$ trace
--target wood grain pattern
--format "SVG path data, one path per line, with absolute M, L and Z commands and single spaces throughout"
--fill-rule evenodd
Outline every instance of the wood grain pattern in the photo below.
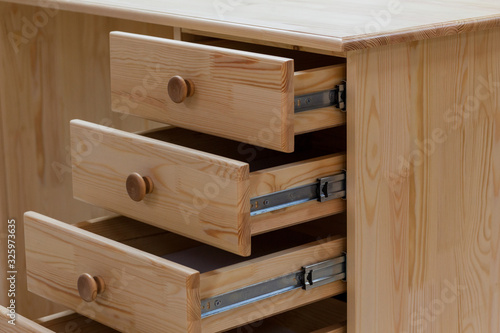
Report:
M 0 329 L 2 332 L 17 333 L 54 333 L 54 331 L 46 328 L 18 314 L 16 319 L 15 326 L 7 323 L 11 318 L 7 315 L 9 314 L 8 310 L 4 307 L 0 305 Z
M 288 1 L 282 4 L 270 2 L 214 2 L 198 0 L 192 0 L 180 3 L 175 0 L 150 0 L 137 3 L 124 3 L 118 0 L 53 0 L 40 4 L 46 6 L 57 4 L 62 9 L 136 20 L 210 32 L 226 34 L 231 30 L 231 35 L 293 45 L 341 52 L 354 49 L 383 46 L 389 44 L 419 40 L 467 32 L 491 29 L 500 25 L 500 8 L 497 0 L 465 0 L 458 3 L 451 0 L 422 2 L 417 0 L 410 0 L 390 2 L 383 0 L 358 0 L 347 2 L 339 0 L 332 1 L 324 0 L 309 1 L 306 7 L 302 1 Z M 35 0 L 15 0 L 19 3 L 41 5 Z
M 269 213 L 252 216 L 250 220 L 251 228 L 251 234 L 256 235 L 279 229 L 296 224 L 311 221 L 315 219 L 334 214 L 343 213 L 346 209 L 346 201 L 342 199 L 335 199 L 326 202 L 320 203 L 316 201 L 311 201 L 298 205 L 285 208 Z
M 86 122 L 75 120 L 71 122 L 74 170 L 73 168 L 73 185 L 75 197 L 113 211 L 220 248 L 242 255 L 250 255 L 251 245 L 251 235 L 285 227 L 345 211 L 345 204 L 340 200 L 322 203 L 301 204 L 299 208 L 294 207 L 250 217 L 250 198 L 315 182 L 318 178 L 337 173 L 345 168 L 345 155 L 341 154 L 325 156 L 282 165 L 249 173 L 249 164 L 182 146 L 183 139 L 177 145 L 139 135 L 111 129 Z M 143 201 L 136 202 L 129 198 L 125 186 L 127 176 L 138 171 L 141 176 L 150 177 L 155 185 L 153 192 L 147 195 Z M 205 146 L 206 141 L 191 147 Z
M 63 309 L 27 292 L 26 287 L 22 215 L 25 211 L 33 209 L 71 223 L 106 214 L 102 209 L 85 204 L 72 198 L 69 128 L 68 123 L 72 118 L 79 118 L 133 131 L 155 127 L 151 122 L 110 112 L 109 63 L 109 31 L 115 29 L 171 38 L 172 30 L 168 27 L 55 10 L 49 15 L 36 3 L 36 7 L 0 2 L 0 13 L 0 143 L 0 209 L 0 233 L 4 233 L 7 219 L 14 218 L 18 221 L 17 232 L 17 288 L 18 312 L 31 320 Z M 4 291 L 5 270 L 0 270 L 0 286 Z M 38 17 L 40 27 L 30 28 L 34 17 Z M 7 304 L 6 293 L 0 293 L 0 304 Z M 6 257 L 3 245 L 0 250 L 0 263 Z M 44 22 L 44 15 L 48 15 L 48 20 Z
M 189 268 L 77 228 L 33 212 L 29 212 L 25 214 L 26 236 L 26 249 L 29 289 L 41 296 L 48 298 L 118 330 L 122 332 L 200 332 L 199 272 Z M 106 290 L 92 303 L 83 302 L 78 294 L 76 282 L 81 272 L 88 272 L 93 275 L 100 275 L 106 282 Z
M 331 107 L 294 114 L 293 96 L 335 88 L 346 77 L 345 64 L 340 64 L 293 72 L 292 60 L 283 58 L 295 56 L 297 52 L 281 52 L 271 49 L 268 53 L 277 52 L 281 57 L 268 56 L 255 46 L 224 41 L 208 45 L 149 38 L 148 36 L 133 35 L 114 32 L 111 36 L 111 57 L 112 93 L 115 98 L 128 100 L 137 106 L 130 112 L 135 115 L 194 130 L 285 152 L 292 152 L 294 148 L 294 135 L 345 124 L 345 114 L 335 108 Z M 196 93 L 181 104 L 174 103 L 166 93 L 169 80 L 179 75 L 191 80 L 196 87 Z M 137 95 L 137 87 L 144 87 L 144 77 L 156 82 L 150 89 Z M 122 112 L 122 107 L 116 107 L 114 111 Z M 153 69 L 155 74 L 151 77 Z
M 237 264 L 201 274 L 200 281 L 201 279 L 200 289 L 201 299 L 205 299 L 260 282 L 266 281 L 275 277 L 298 271 L 304 266 L 341 256 L 346 250 L 346 246 L 345 237 L 339 235 L 332 237 L 264 256 Z
M 249 169 L 248 164 L 203 152 L 82 121 L 72 120 L 71 125 L 73 176 L 73 190 L 76 198 L 183 235 L 243 255 L 250 255 L 250 228 L 248 222 L 250 207 L 250 200 L 248 196 L 248 185 Z M 139 203 L 130 199 L 125 188 L 125 181 L 132 171 L 151 178 L 155 185 L 155 190 Z
M 283 165 L 271 168 L 261 170 L 250 173 L 250 188 L 249 186 L 250 197 L 255 197 L 304 185 L 316 182 L 318 178 L 329 176 L 340 172 L 345 169 L 346 163 L 346 158 L 345 154 L 336 154 L 332 155 L 326 155 L 321 157 Z
M 500 145 L 500 29 L 350 53 L 348 57 L 349 106 L 351 111 L 347 115 L 348 145 L 347 151 L 348 259 L 348 333 L 385 332 L 495 333 L 499 331 L 498 306 L 500 279 L 499 243 L 500 237 L 500 166 L 499 159 Z M 371 278 L 367 271 L 377 271 L 377 279 Z
M 338 173 L 345 169 L 346 158 L 344 154 L 338 154 L 334 155 L 330 155 L 305 161 L 293 163 L 250 173 L 250 198 L 299 186 L 314 183 L 319 178 Z M 250 217 L 251 234 L 255 235 L 271 231 L 300 223 L 343 212 L 346 208 L 344 199 L 335 199 L 335 200 L 324 202 L 313 201 L 267 213 Z
M 33 212 L 27 212 L 25 216 L 27 248 L 28 284 L 31 291 L 55 301 L 93 319 L 123 332 L 200 332 L 200 319 L 205 332 L 222 331 L 236 327 L 241 317 L 257 320 L 288 310 L 339 294 L 347 289 L 345 283 L 340 281 L 306 291 L 302 289 L 202 319 L 200 307 L 202 299 L 284 275 L 299 270 L 302 266 L 341 256 L 346 248 L 346 238 L 341 234 L 273 253 L 272 248 L 259 257 L 249 260 L 242 259 L 238 262 L 201 274 L 191 268 L 109 239 L 74 226 L 69 225 Z M 107 288 L 91 303 L 81 301 L 76 282 L 81 272 L 87 272 L 92 276 L 102 276 Z M 122 228 L 115 219 L 99 220 L 82 225 L 106 233 L 112 225 L 118 230 Z M 123 228 L 131 230 L 140 226 L 124 220 Z M 263 306 L 273 308 L 268 312 L 256 314 L 256 310 Z M 150 240 L 150 241 L 165 244 L 161 239 Z M 176 250 L 166 245 L 166 252 Z M 288 297 L 301 299 L 287 302 Z M 171 234 L 182 240 L 182 236 Z M 188 252 L 192 255 L 197 252 Z
M 111 82 L 112 98 L 128 101 L 138 106 L 129 110 L 131 114 L 177 126 L 287 152 L 292 152 L 294 145 L 293 123 L 290 119 L 293 115 L 293 60 L 289 59 L 204 45 L 118 32 L 114 32 L 110 34 L 111 64 Z M 180 104 L 173 102 L 167 93 L 168 81 L 176 76 L 191 80 L 196 87 L 194 95 Z M 264 129 L 271 131 L 271 136 L 263 138 L 255 136 Z M 121 108 L 112 107 L 114 111 L 121 111 Z
M 294 93 L 296 96 L 310 93 L 320 91 L 332 89 L 337 85 L 347 78 L 346 73 L 346 65 L 344 64 L 330 66 L 317 68 L 296 72 L 294 78 Z M 345 113 L 332 106 L 333 107 L 324 108 L 297 113 L 294 117 L 294 131 L 296 135 L 299 134 L 322 129 L 341 125 L 345 123 Z
M 296 289 L 292 291 L 282 294 L 242 307 L 213 316 L 202 319 L 202 332 L 212 333 L 227 329 L 245 325 L 254 321 L 262 319 L 290 310 L 316 302 L 334 295 L 343 293 L 346 289 L 346 283 L 342 281 L 338 281 L 315 288 L 307 291 L 307 298 L 305 290 L 300 289 Z

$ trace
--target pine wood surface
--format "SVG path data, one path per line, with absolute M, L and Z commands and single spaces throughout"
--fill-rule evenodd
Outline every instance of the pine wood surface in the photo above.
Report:
M 305 47 L 339 52 L 363 48 L 371 48 L 390 44 L 420 40 L 460 33 L 490 29 L 500 25 L 500 4 L 495 0 L 469 0 L 458 2 L 450 0 L 424 2 L 416 0 L 395 1 L 375 0 L 334 1 L 328 0 L 272 2 L 248 1 L 214 1 L 193 0 L 181 2 L 174 0 L 150 0 L 138 2 L 123 2 L 119 0 L 52 0 L 41 3 L 36 0 L 16 0 L 17 3 L 47 6 L 57 5 L 62 9 L 86 13 L 148 22 L 223 34 L 229 31 L 235 36 L 284 43 L 298 47 Z
M 270 213 L 250 216 L 250 198 L 315 182 L 319 178 L 337 173 L 345 168 L 345 155 L 338 154 L 303 160 L 249 173 L 249 164 L 182 145 L 183 139 L 175 144 L 74 119 L 71 123 L 71 133 L 73 152 L 73 190 L 76 198 L 177 233 L 246 257 L 251 254 L 251 235 L 284 227 L 341 212 L 346 208 L 339 200 L 323 203 L 301 204 L 302 208 L 291 207 Z M 127 177 L 134 172 L 150 178 L 154 184 L 154 190 L 138 203 L 129 197 L 125 186 Z M 254 219 L 261 226 L 252 227 Z M 204 146 L 206 141 L 192 147 Z M 218 146 L 218 150 L 224 151 L 224 146 Z M 299 210 L 307 213 L 295 214 Z M 161 137 L 169 137 L 168 132 Z M 192 140 L 186 135 L 186 141 Z
M 348 80 L 349 84 L 347 126 L 348 310 L 348 333 L 381 332 L 497 333 L 500 328 L 498 307 L 500 298 L 500 134 L 500 29 L 473 33 L 355 52 L 348 54 Z
M 346 288 L 345 282 L 339 281 L 306 291 L 299 289 L 201 319 L 200 300 L 226 291 L 251 285 L 299 270 L 302 266 L 341 256 L 346 247 L 346 237 L 339 235 L 259 256 L 250 260 L 240 258 L 239 262 L 201 274 L 194 269 L 181 263 L 188 259 L 195 265 L 197 257 L 182 259 L 178 257 L 173 261 L 142 251 L 142 246 L 134 248 L 71 225 L 53 219 L 34 212 L 27 212 L 25 216 L 27 247 L 28 286 L 30 290 L 104 324 L 123 332 L 200 332 L 200 327 L 205 332 L 218 332 L 242 325 L 251 320 L 260 319 L 345 292 Z M 78 277 L 83 273 L 101 277 L 106 286 L 105 290 L 90 302 L 81 299 L 77 285 Z M 116 225 L 117 219 L 102 219 L 89 224 L 82 224 L 105 232 L 114 225 L 118 229 L 132 230 L 141 227 L 133 221 L 121 219 L 123 225 Z M 255 317 L 257 310 L 262 308 L 269 308 Z M 208 258 L 217 265 L 219 258 Z M 196 252 L 184 252 L 180 257 Z M 98 224 L 109 225 L 101 227 L 94 227 Z M 172 255 L 177 250 L 171 247 Z M 171 244 L 167 242 L 166 251 Z M 159 239 L 155 241 L 165 243 Z

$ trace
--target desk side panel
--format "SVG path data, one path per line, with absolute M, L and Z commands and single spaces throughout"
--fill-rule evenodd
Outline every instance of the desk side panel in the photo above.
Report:
M 407 333 L 428 332 L 451 333 L 494 333 L 500 331 L 499 310 L 500 286 L 500 29 L 348 53 L 348 102 L 350 110 L 347 115 L 348 147 L 347 153 L 348 257 L 348 333 L 378 332 L 383 333 Z

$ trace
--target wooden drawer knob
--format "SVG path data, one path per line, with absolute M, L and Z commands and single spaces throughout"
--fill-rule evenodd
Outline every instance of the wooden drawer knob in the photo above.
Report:
M 82 299 L 87 302 L 92 302 L 96 300 L 97 295 L 102 293 L 105 289 L 105 283 L 103 278 L 99 276 L 92 277 L 90 274 L 85 273 L 79 276 L 77 285 L 78 287 L 79 294 Z
M 176 103 L 182 103 L 188 97 L 194 96 L 195 88 L 194 83 L 188 79 L 184 79 L 180 76 L 174 76 L 169 80 L 168 85 L 168 93 L 172 101 Z
M 154 185 L 152 179 L 149 177 L 143 177 L 137 173 L 132 173 L 127 177 L 126 184 L 127 193 L 131 199 L 138 202 L 144 200 L 145 196 L 153 191 Z

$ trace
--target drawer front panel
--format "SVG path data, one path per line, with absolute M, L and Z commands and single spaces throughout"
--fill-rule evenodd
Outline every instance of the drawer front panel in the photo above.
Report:
M 112 106 L 113 110 L 143 117 L 198 131 L 287 152 L 293 151 L 294 136 L 293 125 L 293 81 L 294 75 L 293 60 L 285 58 L 210 46 L 118 32 L 113 32 L 110 37 Z M 180 103 L 175 103 L 168 95 L 168 82 L 175 75 L 191 81 L 194 86 L 194 94 Z M 256 135 L 264 130 L 269 130 L 261 136 Z
M 198 332 L 200 324 L 199 281 L 199 272 L 111 240 L 35 213 L 30 212 L 25 214 L 26 255 L 29 290 L 41 296 L 72 309 L 88 317 L 124 332 Z M 105 279 L 105 290 L 92 302 L 84 302 L 79 294 L 77 283 L 80 275 L 85 273 Z
M 242 255 L 250 255 L 250 229 L 249 225 L 250 199 L 248 195 L 249 170 L 248 164 L 157 140 L 81 121 L 71 121 L 72 158 L 73 166 L 73 191 L 76 198 L 128 216 Z M 137 202 L 132 200 L 127 193 L 126 184 L 127 178 L 132 172 L 151 177 L 155 189 L 141 201 Z

